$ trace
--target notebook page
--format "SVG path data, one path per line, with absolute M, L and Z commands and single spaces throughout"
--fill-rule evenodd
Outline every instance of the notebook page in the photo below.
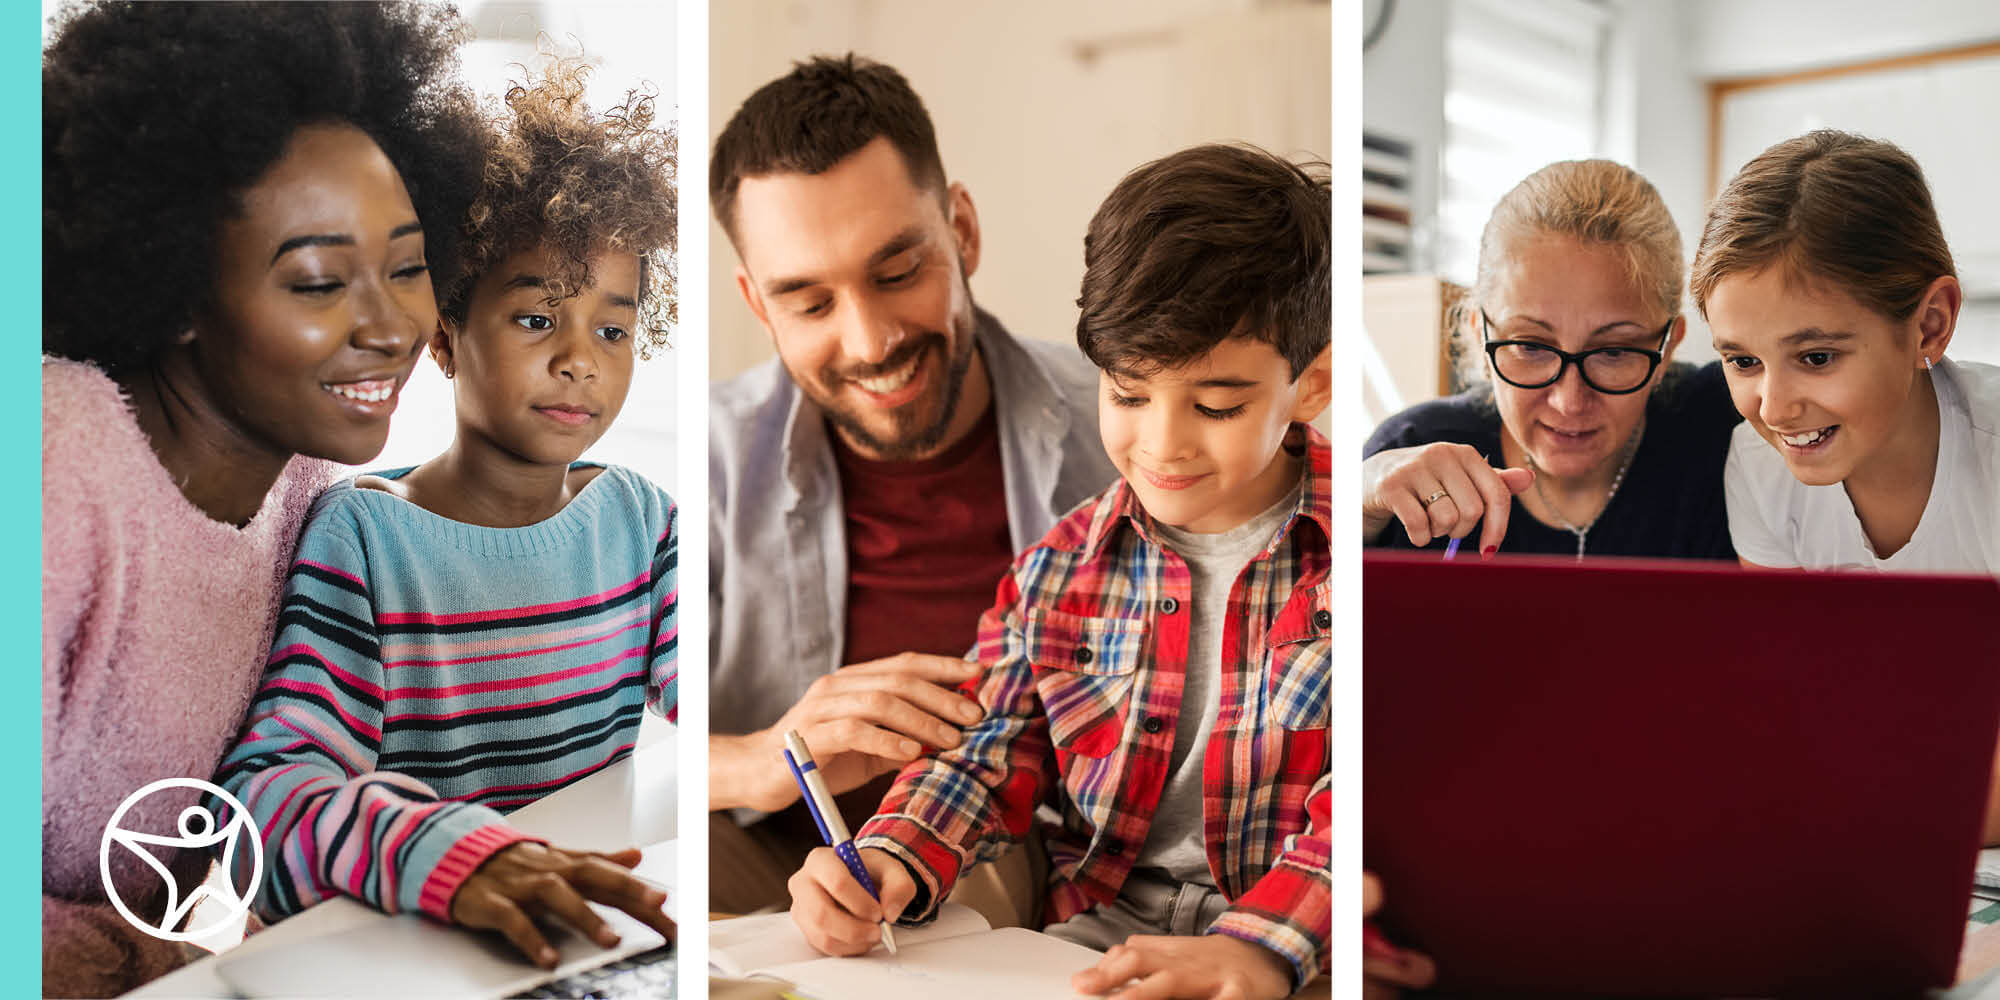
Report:
M 815 961 L 826 957 L 809 945 L 787 912 L 711 922 L 709 929 L 711 967 L 726 975 L 739 978 L 777 966 Z M 944 903 L 935 922 L 920 928 L 895 927 L 893 931 L 899 950 L 913 944 L 987 931 L 990 925 L 978 912 L 961 904 Z
M 1010 928 L 917 943 L 892 956 L 879 948 L 861 957 L 827 959 L 766 969 L 763 973 L 795 983 L 795 993 L 818 1000 L 1005 1000 L 1076 997 L 1069 984 L 1072 974 L 1094 966 L 1103 956 L 1098 952 L 1026 929 Z

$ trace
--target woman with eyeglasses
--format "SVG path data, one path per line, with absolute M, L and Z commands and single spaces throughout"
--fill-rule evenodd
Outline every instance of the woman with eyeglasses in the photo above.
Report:
M 1482 558 L 1495 552 L 1733 559 L 1721 476 L 1736 415 L 1718 364 L 1698 368 L 1668 361 L 1686 331 L 1682 310 L 1683 267 L 1679 234 L 1657 190 L 1635 171 L 1605 160 L 1553 163 L 1529 176 L 1500 200 L 1482 233 L 1476 282 L 1459 311 L 1458 331 L 1490 382 L 1463 394 L 1415 405 L 1379 425 L 1365 446 L 1363 515 L 1366 543 L 1386 547 L 1422 546 L 1443 538 L 1465 539 L 1475 531 Z

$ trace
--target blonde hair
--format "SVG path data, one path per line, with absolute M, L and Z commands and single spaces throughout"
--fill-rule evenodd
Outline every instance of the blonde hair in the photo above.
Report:
M 1817 277 L 1840 287 L 1860 302 L 1897 321 L 1912 316 L 1933 280 L 1956 273 L 1924 176 L 1914 158 L 1892 144 L 1828 128 L 1775 144 L 1750 162 L 1729 182 L 1710 209 L 1694 264 L 1691 282 L 1697 305 L 1706 316 L 1706 302 L 1724 277 L 1781 263 L 1794 278 Z
M 1490 298 L 1495 283 L 1523 244 L 1544 235 L 1564 235 L 1584 243 L 1612 246 L 1624 253 L 1630 278 L 1665 313 L 1676 317 L 1682 310 L 1683 278 L 1680 234 L 1661 196 L 1651 183 L 1629 167 L 1605 159 L 1554 162 L 1530 174 L 1498 201 L 1481 234 L 1475 284 L 1452 319 L 1461 339 L 1461 361 L 1469 382 L 1483 372 L 1484 362 L 1472 321 Z

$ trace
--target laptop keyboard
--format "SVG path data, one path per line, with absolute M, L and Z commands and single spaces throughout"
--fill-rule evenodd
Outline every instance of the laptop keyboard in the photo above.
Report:
M 515 997 L 536 1000 L 547 998 L 588 998 L 592 1000 L 672 1000 L 677 994 L 677 965 L 672 945 L 669 944 L 597 967 L 552 980 Z

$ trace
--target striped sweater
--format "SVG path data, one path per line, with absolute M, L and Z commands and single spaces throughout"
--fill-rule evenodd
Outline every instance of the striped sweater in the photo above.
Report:
M 500 817 L 628 755 L 645 706 L 673 720 L 676 706 L 677 513 L 669 496 L 631 470 L 608 466 L 554 516 L 528 528 L 494 529 L 448 520 L 386 492 L 339 483 L 315 501 L 289 574 L 266 673 L 237 744 L 224 761 L 216 780 L 249 808 L 264 845 L 264 876 L 254 899 L 259 914 L 272 921 L 342 892 L 390 912 L 419 910 L 445 920 L 457 886 L 493 852 L 524 838 Z M 247 870 L 248 851 L 233 860 Z

